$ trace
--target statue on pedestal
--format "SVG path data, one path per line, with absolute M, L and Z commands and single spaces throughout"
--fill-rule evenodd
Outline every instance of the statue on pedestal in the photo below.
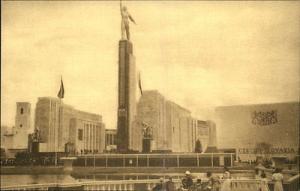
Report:
M 143 122 L 142 121 L 143 131 L 143 138 L 146 138 L 151 139 L 153 134 L 153 132 L 152 127 L 147 124 Z
M 122 5 L 122 1 L 120 1 L 120 10 L 122 19 L 121 24 L 121 28 L 122 40 L 126 40 L 124 39 L 130 40 L 129 22 L 129 20 L 131 21 L 135 24 L 136 24 L 135 21 L 129 13 L 127 9 L 127 7 Z M 126 32 L 126 36 L 125 38 L 125 34 Z

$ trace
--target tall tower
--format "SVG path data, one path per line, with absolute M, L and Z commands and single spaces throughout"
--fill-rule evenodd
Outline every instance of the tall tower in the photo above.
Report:
M 30 103 L 26 102 L 17 102 L 16 105 L 17 105 L 16 112 L 15 122 L 15 126 L 13 129 L 14 136 L 13 141 L 13 148 L 18 149 L 22 149 L 27 148 L 28 140 L 28 132 L 30 129 L 30 120 L 31 113 L 30 109 L 31 107 Z
M 119 59 L 118 92 L 118 111 L 117 134 L 117 150 L 120 152 L 126 152 L 132 149 L 132 145 L 130 141 L 132 136 L 132 131 L 134 123 L 134 119 L 136 114 L 136 100 L 135 96 L 136 92 L 136 83 L 135 62 L 135 58 L 133 54 L 133 47 L 132 43 L 128 40 L 119 40 Z

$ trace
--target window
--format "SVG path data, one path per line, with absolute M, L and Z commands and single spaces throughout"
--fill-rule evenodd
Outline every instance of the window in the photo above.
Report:
M 22 128 L 22 124 L 20 124 L 21 129 Z
M 23 114 L 24 113 L 24 109 L 22 107 L 20 110 L 20 114 Z
M 83 138 L 83 129 L 78 129 L 78 140 L 81 140 L 82 142 Z

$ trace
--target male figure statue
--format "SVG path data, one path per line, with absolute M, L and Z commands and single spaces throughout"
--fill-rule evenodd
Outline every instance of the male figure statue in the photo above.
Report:
M 122 6 L 122 1 L 120 1 L 120 8 L 122 20 L 121 23 L 121 28 L 122 40 L 126 39 L 129 40 L 130 40 L 129 21 L 129 19 L 135 24 L 136 24 L 134 20 L 127 10 L 127 7 L 126 6 Z M 125 38 L 125 30 L 126 32 L 126 37 L 128 38 Z

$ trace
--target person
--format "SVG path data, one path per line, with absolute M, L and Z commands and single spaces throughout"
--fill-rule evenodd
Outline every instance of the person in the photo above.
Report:
M 193 190 L 196 191 L 202 191 L 203 189 L 202 181 L 200 177 L 198 177 L 194 186 Z
M 193 180 L 192 180 L 190 171 L 186 171 L 185 174 L 186 176 L 182 179 L 182 183 L 183 189 L 191 190 L 190 189 L 192 188 L 193 184 Z
M 281 169 L 277 168 L 276 168 L 273 175 L 272 176 L 272 180 L 274 180 L 275 181 L 274 186 L 274 191 L 283 191 L 283 184 L 282 186 L 283 179 L 283 175 L 281 173 Z
M 219 191 L 220 187 L 220 181 L 218 176 L 211 175 L 213 174 L 211 172 L 207 172 L 207 176 L 209 180 L 208 179 L 208 184 L 206 188 L 206 190 L 213 191 Z
M 255 170 L 255 177 L 253 178 L 258 179 L 262 178 L 261 177 L 260 172 L 261 172 L 257 167 Z
M 165 190 L 168 191 L 175 191 L 176 190 L 174 182 L 172 181 L 172 177 L 170 176 L 169 175 L 168 180 L 165 184 Z
M 223 182 L 221 186 L 221 191 L 231 191 L 231 179 L 230 181 L 231 176 L 228 168 L 226 167 L 223 169 L 225 170 L 222 178 L 223 178 L 224 181 Z
M 228 167 L 225 166 L 224 168 L 224 172 L 223 177 L 225 176 L 231 178 L 231 175 L 229 171 Z
M 260 190 L 261 191 L 269 191 L 268 182 L 267 177 L 266 179 L 266 174 L 263 172 L 261 175 Z
M 163 185 L 164 179 L 162 178 L 161 177 L 159 183 L 154 186 L 156 187 L 153 187 L 152 191 L 163 191 Z

